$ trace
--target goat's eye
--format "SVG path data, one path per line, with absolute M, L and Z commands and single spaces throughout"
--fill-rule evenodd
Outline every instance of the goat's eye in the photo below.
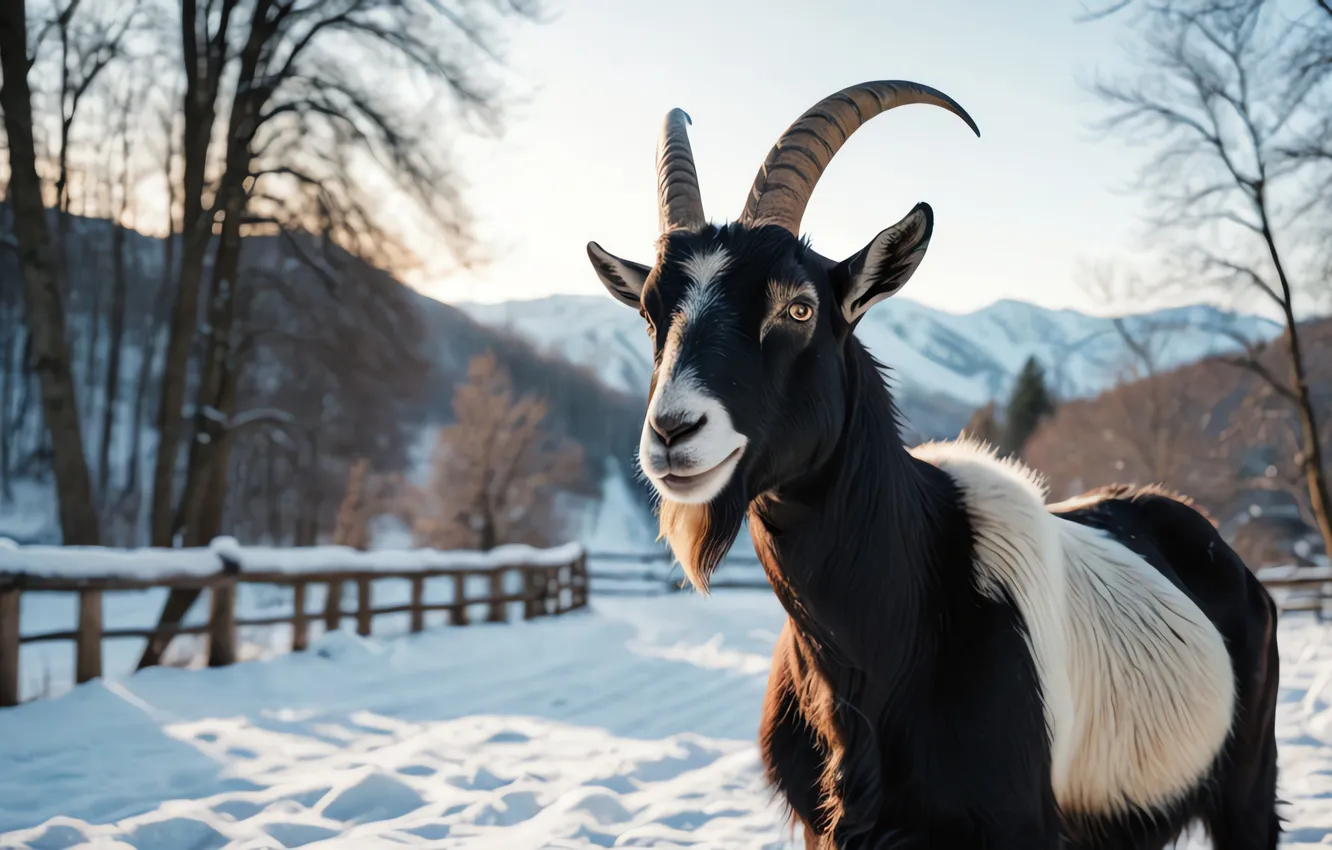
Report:
M 798 322 L 804 322 L 812 318 L 814 312 L 812 307 L 808 303 L 802 302 L 794 302 L 788 306 L 787 313 L 794 320 Z

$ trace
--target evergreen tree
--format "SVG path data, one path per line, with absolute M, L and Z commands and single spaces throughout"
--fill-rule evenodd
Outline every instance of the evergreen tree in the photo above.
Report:
M 1016 380 L 1009 402 L 1006 417 L 1007 433 L 1005 442 L 1008 449 L 1015 454 L 1020 455 L 1027 442 L 1042 420 L 1054 412 L 1055 407 L 1053 398 L 1046 385 L 1043 367 L 1034 357 L 1029 357 Z

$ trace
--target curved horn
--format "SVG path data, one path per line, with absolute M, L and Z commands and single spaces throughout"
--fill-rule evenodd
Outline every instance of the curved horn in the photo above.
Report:
M 706 224 L 696 170 L 687 131 L 691 119 L 682 109 L 676 108 L 670 111 L 665 118 L 657 150 L 657 161 L 660 229 L 663 234 L 682 229 L 697 230 Z
M 834 155 L 858 128 L 878 114 L 902 105 L 922 103 L 941 107 L 959 116 L 979 136 L 978 126 L 960 105 L 944 93 L 923 85 L 906 81 L 874 81 L 851 86 L 824 99 L 809 109 L 783 133 L 766 158 L 755 179 L 740 220 L 746 226 L 779 225 L 798 237 L 802 217 L 815 186 Z

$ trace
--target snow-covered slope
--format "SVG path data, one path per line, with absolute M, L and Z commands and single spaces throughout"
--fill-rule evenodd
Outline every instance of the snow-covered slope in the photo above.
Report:
M 1052 310 L 1008 299 L 969 314 L 952 314 L 906 299 L 894 299 L 867 314 L 856 333 L 876 357 L 892 368 L 898 386 L 912 392 L 945 395 L 972 407 L 1005 394 L 1028 355 L 1041 360 L 1061 396 L 1091 395 L 1112 385 L 1134 361 L 1111 320 L 1068 310 Z M 637 396 L 645 392 L 652 365 L 651 352 L 641 317 L 607 297 L 559 295 L 534 300 L 457 305 L 483 324 L 509 327 L 539 348 L 593 368 L 606 384 Z M 1232 314 L 1213 307 L 1200 305 L 1131 316 L 1127 325 L 1136 338 L 1149 327 L 1162 329 L 1150 336 L 1162 367 L 1182 364 L 1235 347 L 1228 330 L 1254 340 L 1275 337 L 1280 327 L 1266 319 Z
M 89 682 L 63 697 L 0 710 L 0 847 L 158 850 L 309 847 L 325 850 L 639 847 L 783 850 L 798 848 L 763 777 L 755 741 L 771 651 L 785 614 L 771 592 L 720 592 L 707 600 L 689 592 L 651 599 L 597 599 L 589 612 L 527 623 L 435 629 L 411 637 L 362 639 L 346 631 L 320 637 L 309 652 L 208 670 L 151 669 L 127 678 Z M 1288 615 L 1280 623 L 1281 670 L 1278 731 L 1287 849 L 1321 847 L 1332 833 L 1332 710 L 1328 706 L 1332 653 L 1327 627 L 1307 615 Z

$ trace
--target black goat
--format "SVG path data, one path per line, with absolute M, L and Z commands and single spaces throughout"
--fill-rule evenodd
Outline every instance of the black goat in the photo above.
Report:
M 1277 845 L 1275 711 L 1278 676 L 1275 610 L 1268 595 L 1203 515 L 1183 500 L 1155 490 L 1111 489 L 1048 508 L 1033 474 L 966 441 L 905 448 L 881 369 L 852 333 L 865 310 L 901 289 L 921 261 L 932 231 L 932 210 L 923 203 L 845 262 L 827 261 L 798 237 L 802 213 L 819 175 L 850 134 L 870 117 L 904 103 L 930 103 L 972 120 L 947 95 L 910 82 L 855 85 L 820 102 L 787 130 L 760 170 L 740 221 L 723 227 L 705 222 L 682 111 L 668 114 L 658 155 L 662 238 L 652 267 L 617 258 L 591 243 L 588 256 L 610 292 L 645 315 L 657 356 L 639 461 L 659 495 L 662 530 L 693 583 L 702 590 L 748 515 L 756 546 L 789 619 L 775 653 L 760 738 L 768 773 L 805 829 L 808 846 L 848 848 L 1161 848 L 1196 818 L 1207 824 L 1217 850 L 1269 850 Z

